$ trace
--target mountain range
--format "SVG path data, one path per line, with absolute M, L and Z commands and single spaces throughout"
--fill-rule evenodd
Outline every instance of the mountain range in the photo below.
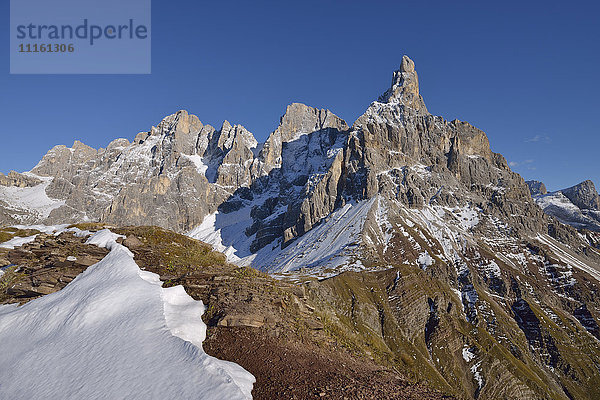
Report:
M 203 124 L 199 118 L 183 110 L 166 117 L 154 128 L 137 134 L 133 140 L 117 139 L 98 150 L 79 142 L 51 149 L 30 172 L 0 175 L 0 225 L 20 225 L 99 222 L 119 227 L 153 225 L 208 243 L 235 265 L 253 268 L 304 288 L 337 339 L 343 338 L 353 350 L 450 395 L 465 398 L 538 398 L 559 399 L 600 397 L 600 301 L 596 295 L 600 278 L 600 198 L 591 181 L 549 195 L 541 182 L 527 182 L 511 169 L 502 155 L 492 151 L 486 133 L 464 121 L 449 121 L 429 113 L 419 90 L 419 80 L 413 61 L 405 55 L 387 90 L 351 125 L 328 110 L 295 103 L 288 106 L 277 127 L 262 144 L 244 126 L 226 121 L 218 128 Z

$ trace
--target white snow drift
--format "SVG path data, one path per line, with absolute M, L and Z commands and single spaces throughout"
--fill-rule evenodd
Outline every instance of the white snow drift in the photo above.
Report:
M 206 333 L 206 327 L 200 317 L 204 310 L 202 302 L 194 300 L 186 294 L 182 287 L 162 288 L 157 274 L 139 270 L 129 249 L 115 242 L 116 236 L 106 229 L 91 236 L 87 243 L 108 247 L 112 251 L 102 260 L 89 268 L 61 291 L 34 300 L 20 307 L 13 305 L 0 307 L 0 398 L 5 399 L 240 399 L 250 399 L 254 377 L 236 364 L 216 359 L 203 352 L 201 345 Z

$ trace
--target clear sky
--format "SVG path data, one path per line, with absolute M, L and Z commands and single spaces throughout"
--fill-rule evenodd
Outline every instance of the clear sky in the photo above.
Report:
M 167 115 L 184 108 L 204 122 L 219 127 L 224 119 L 246 126 L 261 142 L 276 126 L 288 103 L 297 102 L 330 109 L 351 124 L 389 85 L 393 73 L 405 53 L 415 61 L 425 102 L 432 114 L 468 121 L 488 133 L 493 151 L 500 152 L 525 179 L 540 179 L 553 191 L 590 178 L 600 187 L 600 76 L 600 5 L 596 2 L 520 1 L 516 2 L 350 1 L 244 1 L 152 0 L 152 75 L 9 75 L 8 40 L 9 1 L 1 1 L 0 11 L 5 17 L 5 24 L 0 25 L 2 62 L 0 66 L 0 172 L 30 170 L 53 144 L 71 145 L 76 138 L 93 147 L 103 147 L 117 136 L 132 139 L 138 131 L 146 131 Z

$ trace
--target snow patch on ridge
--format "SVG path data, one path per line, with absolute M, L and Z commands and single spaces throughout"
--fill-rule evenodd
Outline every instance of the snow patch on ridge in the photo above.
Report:
M 38 224 L 36 225 L 14 225 L 11 227 L 21 230 L 35 230 L 45 234 L 52 234 L 55 236 L 57 236 L 64 232 L 72 232 L 74 236 L 79 237 L 86 237 L 92 235 L 92 232 L 86 230 L 82 230 L 76 227 L 69 228 L 70 224 L 48 225 L 42 225 Z
M 42 233 L 47 234 L 51 234 L 55 232 L 60 232 L 56 235 L 63 232 L 69 225 L 68 224 L 54 225 L 42 225 L 39 224 L 35 225 L 15 225 L 12 227 L 21 230 L 36 230 Z
M 12 227 L 21 230 L 35 230 L 45 234 L 53 234 L 57 236 L 64 232 L 72 232 L 77 237 L 85 237 L 93 234 L 87 230 L 83 231 L 76 227 L 68 228 L 66 223 L 61 225 L 16 225 Z M 37 238 L 38 234 L 26 237 L 22 237 L 16 236 L 9 240 L 0 244 L 0 248 L 13 249 L 32 242 Z M 116 238 L 110 235 L 109 239 L 117 240 Z M 120 236 L 122 235 L 116 235 L 111 233 L 111 235 Z M 97 244 L 96 242 L 91 244 Z
M 103 229 L 93 234 L 86 242 L 86 244 L 97 245 L 95 246 L 106 248 L 111 250 L 117 246 L 116 240 L 120 238 L 125 238 L 125 236 L 113 233 L 108 229 Z M 133 254 L 129 250 L 125 248 L 131 255 Z
M 215 250 L 225 254 L 228 262 L 234 263 L 238 263 L 242 257 L 249 256 L 251 253 L 249 249 L 252 242 L 253 237 L 246 236 L 245 231 L 252 223 L 252 219 L 250 215 L 251 207 L 247 206 L 239 210 L 228 213 L 219 213 L 218 211 L 208 215 L 204 218 L 202 223 L 187 234 L 190 237 L 204 242 L 210 244 Z
M 468 348 L 467 346 L 462 349 L 462 356 L 463 358 L 467 363 L 471 361 L 475 358 L 475 354 L 471 351 L 469 347 Z

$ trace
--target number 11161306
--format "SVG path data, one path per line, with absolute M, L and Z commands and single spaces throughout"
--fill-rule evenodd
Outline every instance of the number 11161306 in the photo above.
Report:
M 19 53 L 59 53 L 74 52 L 75 49 L 73 44 L 56 44 L 21 43 L 19 46 Z

